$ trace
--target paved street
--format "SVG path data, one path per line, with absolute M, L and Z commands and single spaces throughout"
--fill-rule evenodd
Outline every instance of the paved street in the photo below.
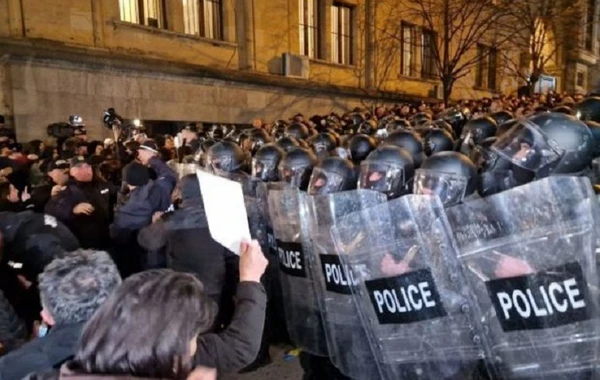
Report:
M 302 380 L 302 371 L 299 362 L 299 358 L 295 357 L 288 361 L 284 360 L 285 353 L 291 348 L 289 347 L 273 346 L 270 351 L 272 360 L 271 364 L 256 371 L 251 373 L 240 375 L 230 375 L 218 377 L 221 380 Z

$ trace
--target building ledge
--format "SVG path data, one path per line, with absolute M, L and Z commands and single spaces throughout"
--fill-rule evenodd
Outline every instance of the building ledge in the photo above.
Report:
M 414 76 L 407 76 L 402 74 L 398 74 L 398 79 L 401 80 L 405 80 L 410 81 L 419 82 L 431 85 L 437 85 L 441 83 L 439 80 L 430 78 L 425 78 Z
M 321 59 L 312 59 L 311 57 L 310 62 L 311 64 L 315 64 L 319 65 L 330 66 L 336 68 L 350 70 L 355 70 L 357 66 L 353 65 L 341 64 Z
M 591 52 L 579 47 L 571 49 L 570 54 L 569 54 L 571 58 L 581 63 L 582 63 L 590 65 L 595 65 L 598 61 L 598 56 Z
M 227 47 L 233 49 L 237 48 L 237 43 L 226 41 L 207 38 L 199 36 L 176 32 L 171 30 L 152 27 L 119 20 L 106 21 L 109 26 L 112 26 L 116 29 L 121 28 L 139 30 L 154 34 L 162 35 L 189 40 L 192 40 L 217 46 Z
M 42 39 L 18 38 L 0 38 L 0 49 L 8 58 L 8 62 L 30 62 L 34 61 L 38 64 L 53 67 L 68 69 L 93 69 L 102 70 L 108 68 L 129 71 L 133 74 L 162 76 L 169 75 L 188 80 L 207 79 L 221 80 L 227 82 L 235 82 L 251 86 L 268 87 L 278 90 L 287 89 L 300 93 L 312 93 L 320 95 L 330 95 L 343 96 L 365 100 L 384 100 L 388 102 L 431 101 L 431 99 L 399 92 L 368 90 L 352 87 L 341 86 L 302 79 L 298 79 L 247 70 L 234 70 L 183 63 L 169 60 L 129 54 L 123 51 L 113 51 L 108 49 L 83 46 L 74 46 Z

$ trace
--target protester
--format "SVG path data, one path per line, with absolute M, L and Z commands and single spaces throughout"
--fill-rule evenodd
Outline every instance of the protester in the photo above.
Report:
M 220 306 L 221 313 L 230 312 L 231 308 L 229 304 L 232 298 L 230 282 L 237 281 L 237 273 L 227 273 L 227 261 L 235 261 L 237 257 L 211 238 L 199 184 L 196 174 L 184 176 L 180 182 L 180 188 L 182 201 L 177 210 L 160 218 L 154 223 L 141 230 L 138 239 L 139 244 L 149 251 L 158 251 L 165 248 L 166 260 L 167 267 L 175 270 L 194 274 L 204 285 L 205 293 Z
M 0 357 L 19 347 L 21 345 L 26 342 L 28 334 L 24 324 L 14 310 L 12 306 L 4 296 L 3 292 L 0 289 Z
M 121 282 L 117 269 L 107 253 L 99 251 L 90 251 L 80 250 L 72 253 L 49 264 L 40 276 L 39 283 L 40 295 L 43 308 L 41 313 L 43 324 L 38 330 L 38 337 L 0 359 L 0 379 L 7 380 L 20 379 L 32 372 L 45 372 L 57 367 L 73 356 L 84 325 Z
M 71 179 L 66 186 L 48 201 L 45 208 L 45 212 L 54 216 L 67 225 L 73 232 L 80 242 L 83 248 L 109 249 L 110 243 L 108 228 L 111 218 L 116 190 L 111 184 L 95 177 L 92 167 L 83 156 L 75 156 L 70 161 L 70 173 Z

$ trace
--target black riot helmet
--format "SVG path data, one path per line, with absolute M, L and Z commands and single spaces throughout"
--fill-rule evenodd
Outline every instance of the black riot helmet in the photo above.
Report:
M 386 144 L 393 145 L 407 150 L 411 155 L 415 168 L 419 168 L 425 158 L 423 143 L 421 137 L 417 133 L 410 131 L 397 130 L 389 135 L 384 142 Z
M 589 97 L 576 104 L 573 110 L 573 115 L 577 118 L 583 121 L 594 121 L 600 123 L 600 97 L 595 96 L 593 97 Z
M 454 136 L 460 136 L 463 127 L 467 121 L 469 117 L 466 112 L 462 111 L 458 108 L 449 108 L 438 115 L 438 118 L 442 119 L 452 126 Z
M 309 135 L 309 131 L 308 127 L 304 124 L 299 122 L 294 122 L 286 127 L 285 130 L 285 136 L 297 138 L 295 139 L 306 139 Z
M 514 118 L 514 116 L 511 112 L 503 110 L 501 111 L 495 112 L 490 115 L 491 118 L 495 121 L 497 126 L 498 126 Z
M 497 131 L 497 123 L 490 117 L 480 117 L 482 118 L 470 119 L 465 125 L 463 129 L 457 150 L 469 156 L 475 146 L 485 139 L 495 136 Z
M 423 124 L 432 120 L 432 115 L 426 112 L 422 112 L 415 114 L 410 120 L 411 126 L 417 127 L 423 125 Z
M 212 146 L 208 149 L 206 160 L 206 168 L 220 175 L 227 173 L 231 173 L 243 170 L 246 163 L 246 156 L 243 150 L 236 143 L 228 141 L 222 141 Z
M 438 119 L 431 121 L 430 128 L 431 129 L 441 129 L 446 131 L 451 135 L 453 139 L 455 138 L 454 133 L 454 131 L 451 125 L 446 121 L 442 119 Z
M 217 143 L 218 142 L 212 139 L 207 139 L 203 141 L 202 141 L 194 154 L 194 159 L 200 166 L 205 167 L 206 165 L 206 160 L 207 154 L 210 148 L 211 147 Z
M 338 157 L 329 157 L 324 160 L 314 167 L 311 177 L 307 192 L 311 195 L 323 195 L 356 189 L 357 179 L 356 171 L 353 163 L 349 160 Z
M 254 129 L 250 132 L 251 150 L 252 154 L 254 154 L 263 146 L 271 142 L 271 138 L 265 130 L 261 129 Z
M 494 150 L 516 165 L 535 173 L 537 178 L 543 178 L 551 174 L 577 174 L 589 166 L 593 157 L 594 147 L 594 138 L 588 127 L 581 121 L 563 113 L 542 113 L 520 122 L 502 136 L 498 140 L 493 146 Z
M 316 155 L 311 150 L 303 148 L 297 147 L 287 152 L 280 162 L 278 167 L 280 180 L 286 182 L 295 187 L 305 191 L 307 188 L 313 168 L 318 162 Z
M 329 153 L 335 149 L 337 145 L 334 137 L 330 133 L 323 132 L 309 138 L 308 143 L 312 149 L 320 159 L 328 157 Z
M 471 155 L 471 160 L 476 166 L 479 174 L 478 189 L 478 193 L 484 197 L 498 193 L 531 182 L 534 178 L 534 173 L 513 164 L 502 156 L 495 152 L 492 147 L 497 139 L 495 136 L 484 140 L 474 149 Z
M 362 134 L 353 136 L 348 143 L 348 149 L 350 154 L 350 158 L 356 165 L 365 159 L 372 151 L 376 149 L 377 143 L 373 137 Z
M 561 105 L 563 106 L 558 106 L 552 109 L 552 112 L 557 113 L 563 113 L 569 115 L 573 114 L 572 113 L 572 109 L 569 107 L 565 105 Z
M 365 160 L 361 163 L 359 181 L 359 188 L 377 191 L 386 194 L 389 199 L 394 199 L 406 194 L 410 193 L 410 184 L 414 176 L 415 169 L 411 155 L 404 149 L 390 145 L 384 145 L 371 152 Z
M 498 126 L 496 133 L 496 137 L 500 137 L 501 136 L 515 126 L 519 121 L 520 120 L 515 119 L 511 119 L 499 125 Z
M 371 135 L 377 130 L 377 124 L 375 121 L 371 120 L 366 120 L 358 125 L 358 129 L 357 127 L 356 133 L 360 134 L 364 134 Z
M 288 152 L 294 148 L 299 146 L 300 145 L 296 139 L 292 137 L 283 137 L 278 140 L 277 140 L 276 144 L 280 147 L 285 151 Z
M 426 155 L 429 156 L 444 151 L 452 151 L 454 147 L 454 142 L 451 133 L 446 130 L 438 129 L 430 129 L 424 137 L 423 142 Z
M 271 143 L 272 144 L 267 144 L 258 149 L 252 160 L 252 176 L 259 179 L 264 182 L 273 182 L 278 180 L 278 167 L 281 160 L 286 153 L 282 148 L 275 144 Z
M 445 207 L 456 205 L 475 192 L 477 187 L 477 176 L 476 167 L 467 156 L 457 152 L 441 152 L 431 156 L 424 161 L 422 166 L 416 172 L 414 184 L 414 193 L 419 194 L 438 195 Z
M 600 157 L 600 123 L 595 122 L 591 121 L 586 121 L 585 124 L 587 125 L 591 132 L 594 140 L 594 146 L 593 157 Z

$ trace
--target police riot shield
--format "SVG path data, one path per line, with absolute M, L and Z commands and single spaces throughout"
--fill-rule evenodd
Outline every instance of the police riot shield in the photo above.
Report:
M 468 379 L 473 376 L 484 353 L 479 334 L 479 327 L 467 284 L 461 273 L 454 240 L 441 202 L 436 196 L 409 195 L 350 215 L 332 227 L 332 235 L 342 262 L 347 264 L 357 285 L 350 289 L 383 379 Z
M 268 200 L 270 213 L 277 247 L 280 280 L 288 332 L 293 343 L 310 354 L 324 357 L 328 356 L 326 340 L 314 282 L 313 273 L 310 267 L 312 255 L 312 244 L 309 239 L 303 239 L 303 235 L 308 236 L 307 194 L 296 189 L 288 188 L 286 189 L 269 191 Z
M 177 173 L 178 177 L 178 179 L 180 179 L 189 174 L 196 174 L 196 172 L 199 168 L 199 166 L 195 163 L 180 163 L 175 160 L 171 160 L 167 163 L 169 167 L 170 167 Z
M 350 287 L 354 285 L 354 277 L 348 266 L 341 263 L 331 236 L 331 227 L 348 214 L 386 202 L 387 198 L 383 193 L 367 190 L 355 190 L 319 196 L 308 197 L 309 213 L 309 235 L 303 237 L 313 241 L 313 262 L 312 269 L 324 324 L 329 355 L 333 364 L 345 375 L 351 378 L 360 380 L 377 379 L 380 375 L 364 329 L 363 330 L 356 306 L 353 301 Z
M 460 251 L 459 257 L 481 313 L 488 358 L 497 378 L 512 379 L 529 378 L 544 379 L 596 379 L 600 320 L 597 316 L 598 284 L 595 255 L 597 232 L 597 203 L 588 178 L 556 176 L 448 209 L 448 218 L 453 228 Z

